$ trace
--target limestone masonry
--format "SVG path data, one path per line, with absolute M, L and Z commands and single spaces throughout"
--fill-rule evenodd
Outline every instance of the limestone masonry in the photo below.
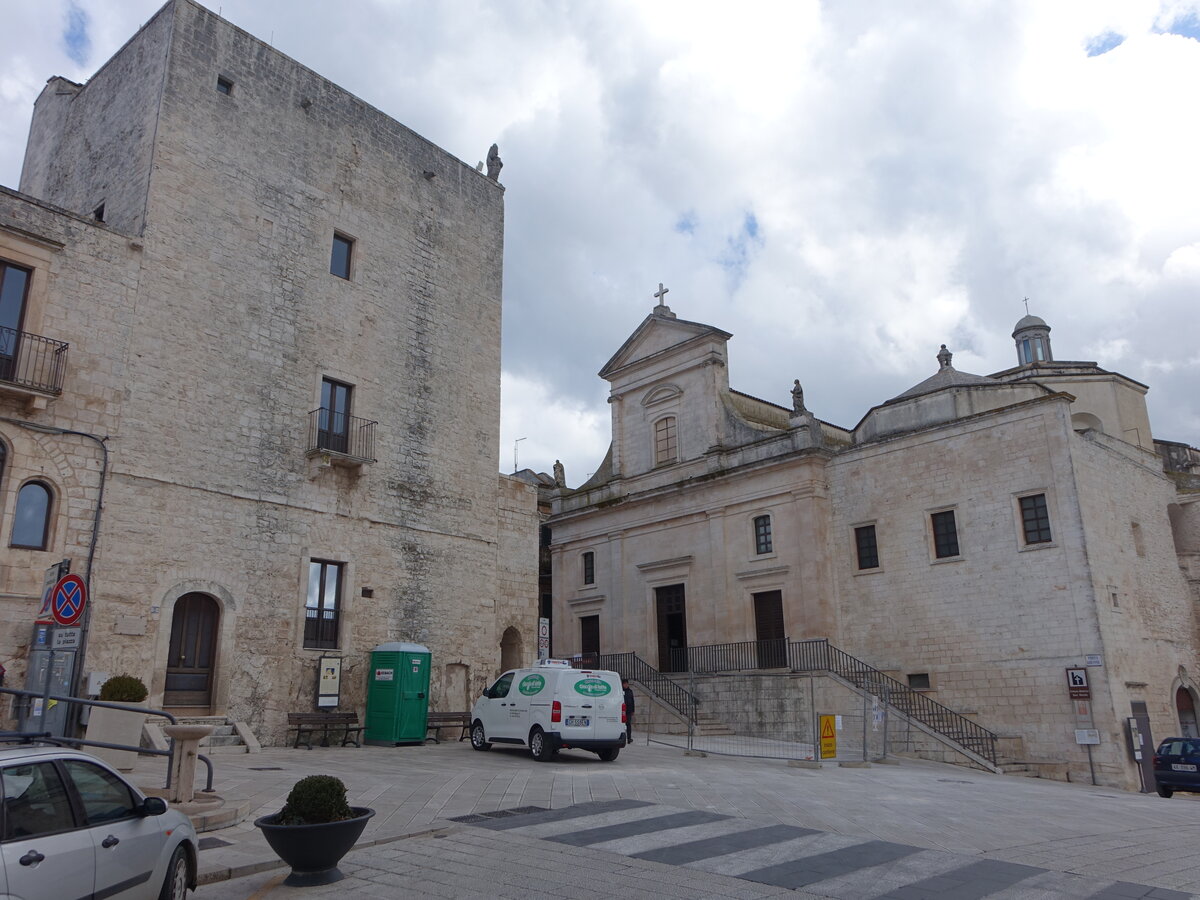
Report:
M 460 710 L 498 670 L 502 648 L 528 659 L 536 646 L 537 521 L 535 489 L 497 474 L 503 202 L 500 184 L 191 0 L 172 0 L 83 86 L 52 77 L 36 103 L 19 192 L 0 189 L 3 343 L 0 354 L 0 531 L 0 658 L 19 687 L 47 568 L 63 559 L 89 581 L 93 599 L 85 671 L 140 674 L 150 687 L 150 705 L 246 720 L 266 743 L 282 739 L 288 713 L 314 709 L 318 659 L 332 655 L 342 660 L 340 709 L 362 712 L 370 648 L 390 640 L 416 641 L 433 651 L 432 707 Z
M 841 428 L 814 417 L 796 380 L 790 410 L 730 389 L 725 331 L 680 319 L 661 302 L 599 373 L 610 385 L 613 442 L 597 473 L 578 489 L 556 489 L 551 515 L 555 654 L 634 652 L 661 671 L 693 671 L 723 643 L 823 639 L 997 734 L 1000 759 L 1076 780 L 1139 787 L 1128 720 L 1136 719 L 1147 761 L 1155 738 L 1197 733 L 1197 603 L 1200 599 L 1200 454 L 1191 447 L 1153 440 L 1144 400 L 1147 387 L 1093 363 L 1055 360 L 1047 323 L 1031 315 L 1013 332 L 1019 365 L 987 377 L 959 372 L 943 345 L 931 378 L 868 411 L 854 428 Z M 1070 697 L 1067 669 L 1083 669 L 1091 697 Z M 759 669 L 783 666 L 786 657 L 769 642 L 759 649 Z M 736 707 L 724 711 L 728 724 L 744 718 Z M 720 718 L 723 710 L 711 701 L 702 707 Z

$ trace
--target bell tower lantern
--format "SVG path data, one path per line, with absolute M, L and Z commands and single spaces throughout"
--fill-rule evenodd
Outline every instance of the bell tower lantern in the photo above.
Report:
M 1053 360 L 1049 336 L 1051 329 L 1040 317 L 1026 314 L 1016 325 L 1012 336 L 1015 340 L 1019 366 L 1036 365 Z

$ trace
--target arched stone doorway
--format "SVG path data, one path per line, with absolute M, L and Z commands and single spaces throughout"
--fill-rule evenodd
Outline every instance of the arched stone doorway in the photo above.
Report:
M 1200 729 L 1197 724 L 1197 719 L 1194 699 L 1190 691 L 1185 686 L 1180 686 L 1176 692 L 1176 707 L 1180 728 L 1180 736 L 1191 738 L 1200 737 Z
M 504 632 L 500 643 L 501 653 L 501 671 L 518 668 L 524 664 L 523 643 L 519 630 L 514 626 L 510 626 Z
M 216 653 L 219 634 L 220 608 L 216 601 L 207 594 L 194 592 L 182 595 L 174 604 L 163 704 L 168 709 L 185 709 L 193 715 L 207 714 L 211 709 L 215 670 Z

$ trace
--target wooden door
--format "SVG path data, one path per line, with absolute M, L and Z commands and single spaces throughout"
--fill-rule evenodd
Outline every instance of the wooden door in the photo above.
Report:
M 173 612 L 171 639 L 167 666 L 164 704 L 167 708 L 196 707 L 210 708 L 211 702 L 216 644 L 218 637 L 219 609 L 216 602 L 209 596 L 197 592 L 183 595 L 176 603 Z
M 787 653 L 781 590 L 755 593 L 753 597 L 756 631 L 758 667 L 763 668 L 777 668 L 787 665 Z

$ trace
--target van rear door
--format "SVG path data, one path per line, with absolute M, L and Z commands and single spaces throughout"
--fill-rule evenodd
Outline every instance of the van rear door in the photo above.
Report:
M 613 685 L 599 673 L 583 670 L 563 674 L 558 695 L 562 705 L 562 717 L 560 732 L 563 742 L 569 745 L 576 741 L 590 741 L 597 737 L 597 722 L 607 714 L 612 701 Z

